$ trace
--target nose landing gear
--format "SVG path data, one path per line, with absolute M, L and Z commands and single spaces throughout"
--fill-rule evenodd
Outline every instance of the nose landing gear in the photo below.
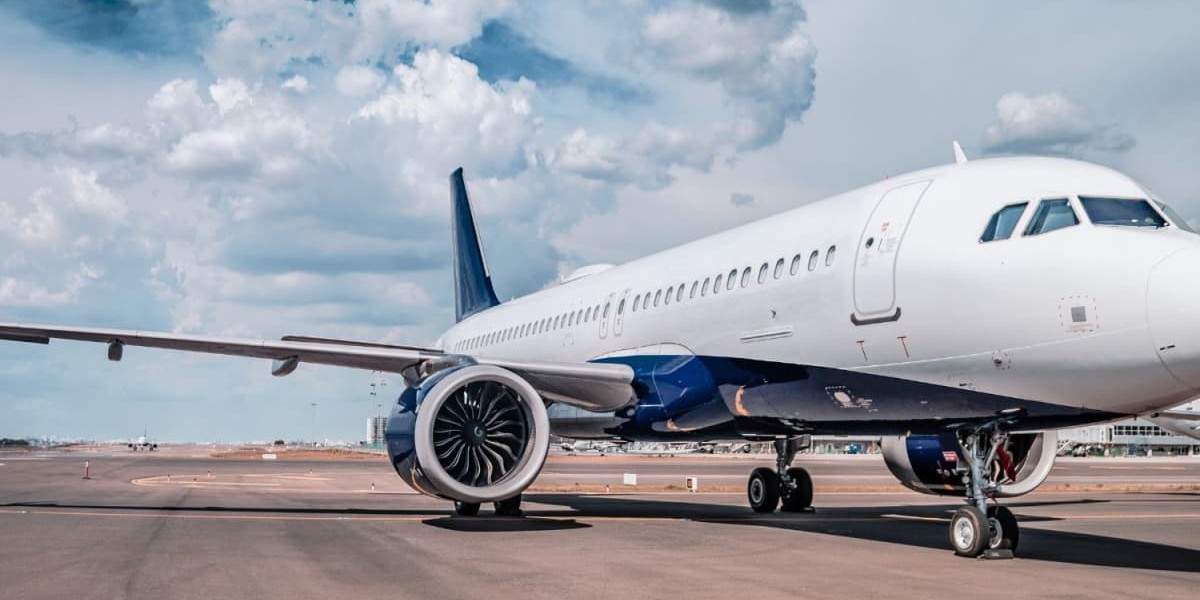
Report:
M 966 506 L 956 509 L 950 524 L 950 542 L 957 555 L 969 557 L 1012 558 L 1019 540 L 1019 528 L 1016 518 L 1008 508 L 993 504 L 1000 486 L 1004 480 L 1015 480 L 1016 474 L 1005 447 L 1009 434 L 998 427 L 1007 422 L 1002 419 L 960 434 L 960 441 L 968 467 L 963 476 L 966 489 Z
M 775 440 L 774 444 L 777 457 L 775 470 L 765 467 L 756 468 L 751 474 L 747 486 L 747 496 L 750 506 L 755 512 L 766 513 L 774 512 L 778 508 L 788 512 L 798 512 L 811 511 L 813 488 L 811 477 L 805 468 L 789 466 L 798 451 L 811 446 L 811 439 L 808 435 L 798 437 Z

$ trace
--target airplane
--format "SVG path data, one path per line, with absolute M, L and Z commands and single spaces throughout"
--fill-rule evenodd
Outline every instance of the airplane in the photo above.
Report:
M 135 452 L 140 451 L 153 451 L 158 448 L 158 444 L 151 441 L 145 433 L 144 434 L 126 445 Z
M 1162 429 L 1175 434 L 1200 439 L 1200 399 L 1190 402 L 1167 410 L 1157 411 L 1148 416 L 1149 420 Z
M 1200 238 L 1175 212 L 1132 178 L 1102 166 L 1062 158 L 1008 157 L 968 161 L 955 143 L 955 163 L 899 175 L 623 264 L 582 267 L 548 288 L 502 303 L 494 291 L 461 168 L 450 174 L 452 253 L 456 321 L 430 348 L 290 335 L 278 341 L 0 322 L 3 339 L 45 344 L 54 339 L 102 343 L 114 362 L 131 346 L 272 359 L 271 374 L 285 377 L 304 362 L 402 374 L 406 387 L 390 410 L 385 442 L 395 472 L 418 492 L 453 502 L 458 515 L 474 515 L 489 501 L 498 515 L 519 515 L 522 494 L 543 468 L 551 433 L 571 439 L 619 439 L 648 442 L 771 442 L 776 468 L 758 467 L 748 475 L 747 502 L 756 512 L 812 511 L 813 483 L 807 470 L 791 462 L 812 435 L 878 436 L 888 469 L 910 490 L 964 499 L 950 519 L 950 546 L 962 557 L 1015 551 L 1020 540 L 1017 519 L 999 500 L 1029 493 L 1044 481 L 1054 464 L 1058 428 L 1113 420 L 1173 406 L 1200 394 L 1200 312 L 1194 309 Z

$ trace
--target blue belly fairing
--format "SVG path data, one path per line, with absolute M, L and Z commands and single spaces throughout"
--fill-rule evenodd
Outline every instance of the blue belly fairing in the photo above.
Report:
M 834 435 L 936 434 L 970 423 L 991 419 L 1001 410 L 1024 409 L 1021 428 L 1046 429 L 1110 420 L 1122 416 L 1113 413 L 991 394 L 964 388 L 944 386 L 848 370 L 726 357 L 641 355 L 601 359 L 597 362 L 626 364 L 634 369 L 638 403 L 618 415 L 625 418 L 618 425 L 607 428 L 603 434 L 642 440 L 734 439 L 746 436 L 808 433 Z

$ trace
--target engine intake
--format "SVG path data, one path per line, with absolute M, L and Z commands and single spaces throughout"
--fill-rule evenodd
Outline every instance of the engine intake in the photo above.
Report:
M 438 372 L 402 394 L 388 421 L 386 436 L 389 455 L 397 473 L 413 488 L 428 495 L 465 502 L 489 502 L 507 499 L 519 494 L 533 482 L 544 464 L 549 445 L 549 423 L 544 404 L 536 390 L 522 378 L 503 368 L 485 365 L 466 365 Z
M 881 447 L 885 462 L 891 472 L 905 487 L 918 492 L 935 495 L 960 496 L 965 495 L 964 473 L 968 468 L 964 453 L 954 433 L 939 435 L 890 436 L 882 439 Z M 995 479 L 1003 482 L 996 491 L 996 497 L 1014 497 L 1030 493 L 1044 481 L 1052 469 L 1057 449 L 1057 433 L 1053 431 L 1046 432 L 1010 434 L 1005 450 L 1011 458 L 1016 477 L 1012 480 L 1003 474 L 999 464 L 990 465 Z

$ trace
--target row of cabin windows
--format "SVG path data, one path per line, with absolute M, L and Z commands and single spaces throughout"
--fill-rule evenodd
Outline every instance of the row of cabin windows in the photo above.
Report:
M 785 258 L 781 257 L 775 262 L 773 268 L 767 261 L 761 264 L 755 277 L 753 268 L 748 266 L 743 268 L 740 273 L 737 268 L 702 281 L 694 280 L 689 287 L 686 282 L 663 289 L 636 295 L 631 306 L 631 312 L 669 305 L 673 301 L 678 303 L 684 300 L 720 293 L 723 286 L 726 291 L 733 291 L 736 287 L 747 288 L 753 280 L 760 284 L 766 283 L 770 279 L 779 279 L 783 277 L 786 269 L 789 275 L 794 276 L 798 274 L 804 264 L 804 255 L 796 254 L 792 259 L 789 267 Z M 820 251 L 814 250 L 808 255 L 807 270 L 811 272 L 816 270 L 820 263 Z M 825 253 L 825 266 L 832 266 L 836 255 L 836 246 L 830 246 Z M 625 310 L 624 299 L 617 307 L 617 315 L 623 314 Z
M 455 344 L 454 351 L 472 350 L 495 344 L 585 324 L 610 315 L 611 303 L 607 303 L 602 307 L 598 304 L 594 306 L 472 337 Z M 736 268 L 712 278 L 693 281 L 689 289 L 686 283 L 651 292 L 636 295 L 631 306 L 632 312 L 682 301 L 686 298 L 691 299 L 720 293 L 722 286 L 729 292 L 739 286 L 745 288 L 750 285 L 753 272 L 752 267 L 746 267 L 739 272 Z M 783 278 L 786 266 L 789 275 L 796 276 L 804 264 L 803 254 L 795 254 L 788 268 L 785 258 L 778 258 L 773 267 L 765 262 L 759 267 L 756 280 L 760 284 L 766 283 L 769 278 L 778 279 Z M 814 250 L 808 255 L 807 270 L 811 272 L 816 270 L 820 263 L 820 250 Z M 836 255 L 836 244 L 825 251 L 824 266 L 832 266 Z M 626 307 L 626 298 L 621 298 L 616 310 L 618 315 L 624 314 Z
M 607 317 L 610 307 L 606 305 L 602 312 L 600 304 L 595 306 L 538 320 L 477 336 L 458 342 L 455 346 L 455 351 L 470 350 L 525 337 L 577 326 L 594 321 L 602 316 Z

